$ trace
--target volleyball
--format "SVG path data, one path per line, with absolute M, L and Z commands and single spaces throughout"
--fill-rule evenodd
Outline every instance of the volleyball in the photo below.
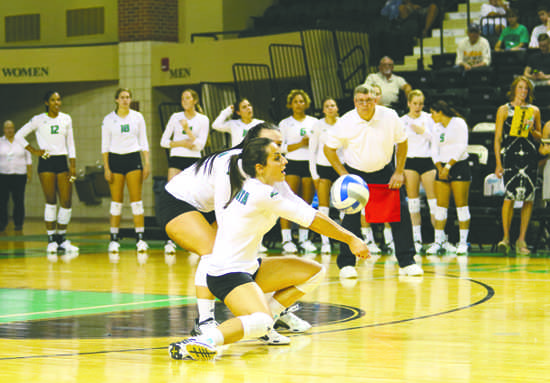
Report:
M 333 184 L 331 188 L 331 202 L 334 207 L 346 214 L 354 214 L 362 210 L 368 202 L 370 194 L 368 186 L 362 178 L 356 175 L 347 174 L 339 177 Z

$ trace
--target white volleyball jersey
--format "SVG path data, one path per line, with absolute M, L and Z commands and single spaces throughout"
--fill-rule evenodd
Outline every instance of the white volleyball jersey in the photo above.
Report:
M 102 125 L 102 153 L 109 152 L 119 154 L 125 154 L 143 151 L 149 151 L 145 121 L 141 113 L 130 109 L 129 114 L 123 118 L 119 116 L 114 111 L 108 114 L 104 119 Z
M 309 206 L 284 197 L 276 189 L 253 178 L 245 181 L 243 187 L 218 219 L 218 229 L 212 254 L 204 260 L 207 265 L 207 271 L 209 275 L 217 276 L 233 272 L 243 272 L 254 273 L 258 267 L 258 255 L 257 250 L 265 233 L 269 231 L 280 217 L 293 221 L 304 227 L 309 227 L 315 218 L 316 210 Z
M 279 126 L 283 139 L 283 151 L 287 153 L 286 158 L 290 160 L 301 161 L 309 161 L 309 151 L 308 147 L 301 147 L 298 149 L 288 153 L 288 146 L 294 144 L 298 143 L 302 140 L 304 136 L 311 137 L 313 130 L 313 125 L 318 121 L 315 117 L 307 116 L 302 122 L 298 121 L 291 116 L 279 122 Z
M 68 155 L 69 158 L 75 158 L 76 156 L 72 124 L 72 118 L 67 114 L 59 112 L 58 116 L 54 118 L 49 117 L 47 113 L 43 113 L 35 116 L 16 133 L 15 138 L 22 147 L 26 148 L 29 144 L 25 137 L 34 132 L 36 136 L 37 143 L 40 149 L 45 150 L 51 155 Z
M 212 124 L 213 129 L 221 132 L 230 133 L 231 135 L 231 145 L 235 146 L 242 142 L 248 131 L 253 127 L 265 121 L 257 119 L 254 118 L 250 123 L 246 124 L 240 119 L 230 119 L 233 113 L 232 107 L 226 107 L 215 120 Z
M 432 145 L 436 148 L 434 156 L 434 163 L 441 162 L 446 163 L 453 159 L 456 161 L 466 160 L 468 157 L 467 147 L 468 143 L 468 128 L 466 122 L 461 118 L 457 117 L 453 117 L 445 128 L 442 124 L 436 124 L 434 138 Z
M 242 149 L 232 149 L 217 155 L 212 164 L 212 170 L 209 172 L 209 166 L 202 166 L 197 173 L 195 164 L 179 173 L 166 184 L 165 188 L 170 194 L 176 198 L 186 202 L 197 209 L 202 212 L 209 212 L 215 210 L 217 217 L 221 215 L 226 206 L 231 194 L 231 189 L 229 175 L 229 165 L 231 157 L 241 153 Z M 274 188 L 282 195 L 289 199 L 293 200 L 297 203 L 307 204 L 291 190 L 286 182 L 280 182 L 275 184 Z
M 0 174 L 27 174 L 27 166 L 32 164 L 31 153 L 14 140 L 11 142 L 4 136 L 0 138 Z
M 432 142 L 434 131 L 434 127 L 435 123 L 432 119 L 430 114 L 422 111 L 418 118 L 414 119 L 408 115 L 405 115 L 401 117 L 408 140 L 408 149 L 407 158 L 419 158 L 432 157 L 433 153 L 431 144 Z M 411 125 L 415 125 L 424 128 L 424 133 L 420 134 L 416 133 L 412 128 Z
M 175 147 L 170 149 L 170 156 L 201 158 L 201 152 L 206 144 L 208 138 L 209 128 L 209 121 L 208 117 L 197 112 L 194 117 L 190 119 L 185 116 L 185 112 L 182 111 L 172 114 L 163 133 L 161 140 L 161 147 L 166 148 L 170 148 L 170 141 L 179 141 L 189 138 L 181 125 L 180 121 L 186 120 L 191 131 L 196 138 L 191 149 L 183 147 Z
M 324 153 L 324 146 L 327 140 L 329 131 L 334 128 L 335 125 L 331 125 L 326 122 L 324 118 L 315 122 L 312 133 L 309 140 L 309 151 L 310 155 L 309 164 L 310 172 L 313 179 L 318 179 L 319 175 L 317 174 L 316 165 L 331 166 L 331 165 Z M 343 164 L 343 158 L 342 151 L 340 148 L 337 152 L 339 159 Z

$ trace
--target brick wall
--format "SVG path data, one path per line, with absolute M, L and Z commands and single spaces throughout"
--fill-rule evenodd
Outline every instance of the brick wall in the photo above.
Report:
M 178 0 L 118 0 L 119 34 L 120 42 L 139 41 L 157 41 L 178 42 Z

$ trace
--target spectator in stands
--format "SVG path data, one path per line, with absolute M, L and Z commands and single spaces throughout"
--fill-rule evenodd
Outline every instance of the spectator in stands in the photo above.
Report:
M 495 51 L 514 50 L 519 50 L 527 47 L 529 42 L 529 34 L 527 29 L 525 26 L 518 23 L 518 12 L 513 9 L 509 9 L 506 14 L 507 20 L 509 25 L 503 30 L 495 47 Z
M 457 46 L 456 65 L 462 67 L 464 71 L 469 71 L 476 68 L 485 68 L 489 66 L 491 61 L 491 50 L 490 45 L 486 38 L 480 36 L 480 26 L 477 24 L 471 24 L 468 28 L 468 37 L 463 39 Z
M 518 76 L 512 83 L 508 95 L 510 102 L 499 107 L 496 118 L 494 149 L 496 166 L 495 173 L 499 178 L 504 177 L 505 191 L 502 212 L 503 238 L 498 244 L 498 250 L 506 254 L 510 249 L 510 229 L 515 201 L 524 201 L 521 212 L 520 231 L 516 243 L 516 254 L 527 256 L 530 252 L 526 243 L 526 234 L 532 212 L 535 195 L 535 186 L 537 175 L 539 154 L 537 141 L 541 140 L 541 121 L 539 108 L 531 104 L 533 97 L 533 84 L 524 76 Z
M 424 19 L 424 27 L 422 31 L 422 37 L 428 37 L 432 27 L 440 10 L 437 0 L 403 0 L 401 5 L 399 7 L 399 15 L 401 20 L 405 20 L 412 16 L 420 17 Z
M 489 0 L 489 4 L 483 4 L 480 11 L 481 15 L 481 19 L 480 23 L 482 28 L 483 35 L 499 34 L 503 31 L 501 30 L 506 27 L 506 23 L 505 16 L 508 8 L 506 4 L 501 0 Z M 498 16 L 502 16 L 502 18 L 498 18 Z M 496 19 L 490 19 L 494 17 Z
M 397 103 L 399 99 L 399 91 L 403 90 L 407 96 L 412 88 L 403 77 L 393 74 L 394 61 L 389 57 L 385 56 L 380 60 L 379 67 L 379 72 L 369 74 L 366 79 L 364 85 L 372 87 L 377 86 L 381 89 L 382 93 L 381 101 L 382 105 L 389 107 L 392 103 Z
M 524 76 L 528 78 L 535 86 L 539 86 L 550 85 L 550 36 L 545 33 L 538 36 L 538 44 L 541 51 L 530 56 L 524 71 Z
M 450 194 L 453 193 L 459 224 L 459 242 L 457 248 L 453 249 L 458 254 L 466 255 L 468 251 L 468 245 L 467 241 L 469 232 L 470 218 L 468 203 L 471 178 L 471 171 L 467 160 L 469 155 L 467 151 L 468 139 L 468 127 L 465 121 L 455 109 L 448 105 L 445 101 L 440 100 L 431 105 L 431 116 L 436 125 L 432 143 L 434 150 L 433 158 L 437 171 L 435 185 L 435 192 L 437 200 L 437 205 L 435 213 L 435 241 L 427 251 L 428 254 L 437 254 L 445 250 L 451 252 L 452 247 L 447 245 L 445 231 Z
M 537 11 L 541 24 L 533 28 L 529 45 L 529 48 L 538 48 L 539 44 L 538 37 L 543 34 L 547 34 L 548 30 L 549 30 L 548 25 L 549 21 L 548 12 L 549 8 L 548 5 L 543 4 L 538 7 Z

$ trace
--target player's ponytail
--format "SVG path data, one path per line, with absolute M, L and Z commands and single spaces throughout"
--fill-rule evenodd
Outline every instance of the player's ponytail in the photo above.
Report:
M 235 146 L 230 148 L 217 151 L 212 153 L 207 156 L 203 157 L 196 162 L 195 172 L 198 173 L 201 167 L 207 167 L 208 173 L 211 173 L 213 164 L 213 160 L 220 154 L 230 150 L 237 149 L 243 149 L 246 144 L 251 140 L 255 138 L 259 137 L 262 130 L 276 130 L 279 128 L 277 126 L 271 123 L 267 122 L 263 122 L 256 125 L 249 130 L 246 135 L 242 142 Z
M 233 155 L 230 160 L 229 168 L 229 172 L 231 188 L 231 194 L 226 206 L 232 201 L 235 196 L 242 188 L 246 176 L 253 178 L 256 177 L 256 165 L 260 164 L 264 166 L 267 164 L 267 156 L 268 158 L 267 148 L 273 141 L 268 138 L 260 137 L 262 138 L 255 138 L 247 142 L 240 155 Z M 243 167 L 241 171 L 240 165 Z

